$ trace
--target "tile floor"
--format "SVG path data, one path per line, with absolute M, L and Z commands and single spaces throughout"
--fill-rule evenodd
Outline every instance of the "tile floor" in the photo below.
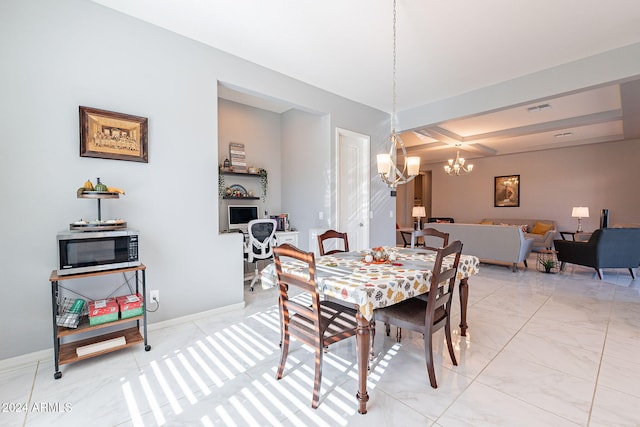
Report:
M 306 347 L 294 344 L 283 380 L 274 380 L 279 355 L 276 291 L 259 289 L 246 295 L 247 308 L 150 331 L 151 352 L 145 352 L 140 346 L 62 367 L 63 378 L 53 380 L 53 361 L 47 360 L 0 372 L 0 426 L 159 426 L 272 426 L 483 426 L 640 426 L 640 279 L 632 281 L 626 270 L 605 271 L 605 279 L 599 282 L 590 269 L 569 265 L 563 274 L 546 274 L 536 271 L 533 256 L 528 270 L 512 273 L 508 268 L 482 264 L 480 274 L 471 280 L 468 337 L 453 336 L 460 366 L 453 366 L 441 341 L 435 361 L 439 389 L 429 388 L 424 362 L 422 337 L 407 331 L 400 345 L 383 333 L 383 325 L 378 325 L 376 344 L 377 357 L 370 369 L 368 415 L 358 415 L 355 396 L 357 385 L 354 338 L 335 345 L 325 357 L 320 408 L 310 409 L 313 357 Z

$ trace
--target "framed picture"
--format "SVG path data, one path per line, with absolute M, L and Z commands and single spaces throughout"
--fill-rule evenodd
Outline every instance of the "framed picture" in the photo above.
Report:
M 80 118 L 80 157 L 88 157 L 143 162 L 148 163 L 147 138 L 148 118 L 80 106 L 79 110 Z
M 520 175 L 510 175 L 508 176 L 498 176 L 494 178 L 494 207 L 520 207 Z

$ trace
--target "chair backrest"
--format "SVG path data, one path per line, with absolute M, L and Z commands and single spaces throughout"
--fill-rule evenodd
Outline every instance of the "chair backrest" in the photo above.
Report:
M 587 244 L 596 246 L 597 256 L 597 261 L 599 265 L 614 267 L 616 266 L 625 267 L 634 263 L 637 265 L 640 261 L 640 228 L 606 228 L 595 230 L 587 243 Z
M 248 223 L 248 235 L 249 237 L 246 248 L 247 258 L 249 262 L 253 262 L 254 259 L 269 259 L 273 254 L 273 242 L 277 225 L 276 221 L 273 219 L 258 219 L 252 220 Z
M 432 223 L 455 223 L 454 218 L 450 217 L 429 217 L 427 221 L 427 222 Z
M 425 228 L 422 230 L 417 230 L 412 232 L 411 239 L 411 248 L 415 249 L 418 237 L 423 237 L 424 244 L 424 249 L 435 251 L 448 245 L 449 233 L 442 232 L 433 228 Z M 434 240 L 431 238 L 438 238 L 442 240 L 441 244 L 437 247 L 431 246 L 427 246 L 428 240 L 432 242 Z
M 317 236 L 318 240 L 319 252 L 321 256 L 326 255 L 342 252 L 349 252 L 349 248 L 348 239 L 347 233 L 340 232 L 333 230 L 329 230 L 324 233 Z M 325 242 L 333 239 L 337 239 L 337 241 L 342 241 L 342 245 L 343 249 L 339 249 L 325 250 Z
M 284 325 L 288 325 L 292 311 L 305 320 L 313 328 L 306 331 L 302 330 L 303 335 L 302 340 L 308 343 L 320 346 L 323 340 L 320 322 L 321 315 L 320 310 L 320 297 L 316 285 L 316 272 L 315 256 L 313 252 L 305 252 L 289 244 L 284 244 L 274 248 L 274 257 L 279 290 L 279 299 L 280 315 Z M 283 258 L 290 258 L 306 264 L 305 268 L 308 272 L 308 277 L 303 277 L 283 271 L 282 266 Z M 291 285 L 307 295 L 295 295 L 301 302 L 289 299 L 289 289 Z M 311 304 L 306 300 L 305 296 L 310 296 Z
M 441 321 L 446 320 L 445 317 L 434 319 L 434 314 L 437 309 L 446 305 L 445 311 L 449 313 L 452 296 L 455 288 L 455 281 L 458 267 L 463 245 L 461 241 L 457 240 L 445 247 L 437 249 L 436 259 L 434 264 L 429 293 L 427 300 L 426 321 L 425 325 L 434 325 Z M 450 258 L 444 259 L 450 255 L 453 255 L 453 259 Z

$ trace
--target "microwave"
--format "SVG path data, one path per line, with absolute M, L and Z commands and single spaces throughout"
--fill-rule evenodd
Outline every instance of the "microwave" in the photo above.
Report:
M 139 235 L 138 231 L 125 229 L 127 230 L 99 231 L 76 231 L 62 232 L 57 235 L 58 263 L 57 275 L 66 275 L 100 271 L 137 266 L 141 264 L 139 260 L 138 249 Z

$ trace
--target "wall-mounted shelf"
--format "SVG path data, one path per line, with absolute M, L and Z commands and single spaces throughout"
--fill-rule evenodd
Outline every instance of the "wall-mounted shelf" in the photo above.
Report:
M 221 198 L 228 200 L 258 200 L 261 198 L 257 197 L 240 197 L 228 196 L 224 196 Z
M 253 177 L 260 177 L 261 175 L 256 173 L 240 172 L 227 171 L 222 170 L 221 169 L 220 174 L 227 175 L 246 176 Z

